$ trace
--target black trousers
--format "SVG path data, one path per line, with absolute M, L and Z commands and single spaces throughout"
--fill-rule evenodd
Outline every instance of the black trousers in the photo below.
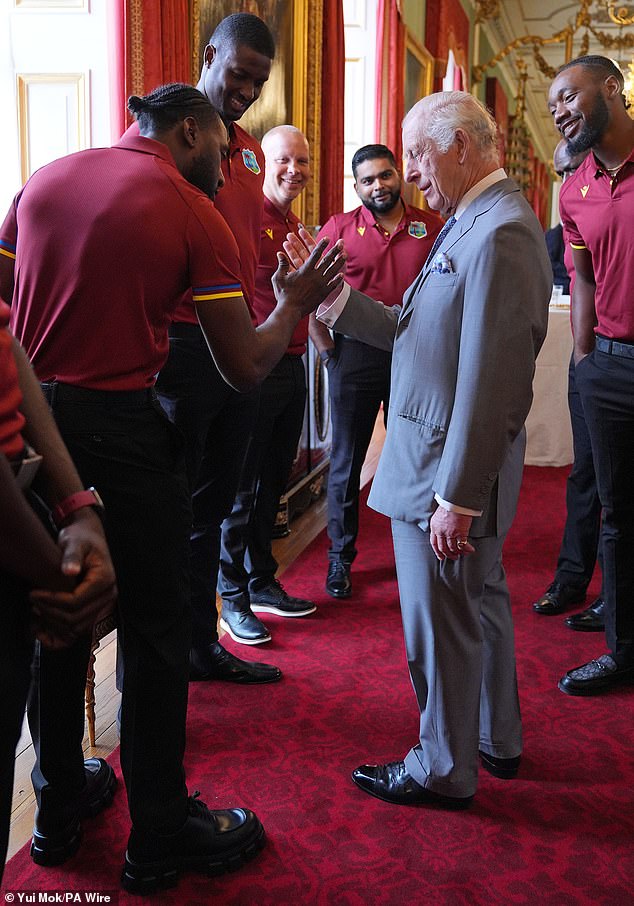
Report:
M 383 403 L 385 421 L 388 413 L 390 383 L 391 353 L 335 333 L 336 356 L 330 359 L 328 371 L 331 405 L 332 439 L 327 495 L 328 505 L 328 534 L 330 541 L 329 559 L 352 563 L 357 552 L 355 546 L 358 533 L 358 504 L 361 471 L 372 435 L 379 407 Z
M 223 599 L 249 605 L 248 589 L 264 585 L 274 577 L 278 566 L 272 552 L 271 540 L 280 498 L 284 493 L 297 448 L 303 424 L 306 395 L 305 366 L 300 356 L 286 354 L 261 385 L 259 407 L 232 512 L 222 525 L 218 591 Z
M 190 542 L 192 625 L 192 647 L 203 654 L 209 645 L 218 639 L 217 629 L 216 590 L 220 553 L 220 539 L 223 520 L 231 513 L 257 412 L 259 389 L 240 394 L 225 382 L 215 365 L 201 330 L 198 326 L 179 323 L 170 327 L 170 352 L 166 364 L 157 379 L 157 390 L 161 404 L 185 439 L 187 467 L 192 493 L 193 525 Z
M 597 488 L 591 443 L 581 398 L 576 384 L 574 363 L 571 359 L 569 370 L 568 399 L 573 439 L 573 466 L 566 485 L 566 500 L 567 514 L 555 578 L 559 583 L 586 589 L 590 582 L 594 571 L 599 543 L 601 516 L 601 505 Z
M 577 365 L 576 378 L 583 405 L 592 445 L 599 495 L 603 510 L 603 523 L 601 540 L 603 557 L 603 586 L 606 605 L 605 618 L 607 643 L 612 655 L 620 666 L 634 665 L 634 470 L 632 466 L 634 447 L 634 359 L 611 355 L 596 349 Z
M 30 611 L 27 596 L 27 590 L 23 583 L 8 574 L 0 572 L 0 877 L 1 883 L 7 851 L 14 777 L 15 753 L 21 730 L 30 682 L 30 669 L 34 644 L 29 628 Z
M 165 415 L 152 392 L 108 393 L 58 385 L 45 385 L 45 390 L 61 433 L 85 485 L 97 486 L 106 506 L 106 533 L 118 580 L 118 634 L 125 663 L 121 717 L 121 762 L 133 825 L 143 828 L 179 825 L 187 815 L 187 793 L 183 769 L 191 632 L 188 549 L 191 514 L 182 438 Z M 34 684 L 29 706 L 29 720 L 37 758 L 32 777 L 38 803 L 56 804 L 84 785 L 82 742 L 84 726 L 84 688 L 91 641 L 89 637 L 64 651 L 52 652 L 40 647 L 34 665 Z

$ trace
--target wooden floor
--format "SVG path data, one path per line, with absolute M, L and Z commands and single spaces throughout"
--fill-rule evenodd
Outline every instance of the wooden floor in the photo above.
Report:
M 116 718 L 120 697 L 115 687 L 116 632 L 103 639 L 97 653 L 95 694 L 96 702 L 96 747 L 90 747 L 86 733 L 83 744 L 86 757 L 108 757 L 118 745 Z M 9 858 L 29 840 L 32 832 L 35 802 L 30 780 L 30 774 L 34 760 L 33 748 L 26 721 L 16 753 L 15 777 L 8 856 Z M 274 542 L 274 554 L 280 565 L 278 576 L 301 554 L 304 549 L 326 525 L 326 498 L 323 494 L 308 510 L 292 521 L 290 535 Z M 362 472 L 361 482 L 364 486 L 375 473 L 385 434 L 382 416 L 380 412 Z

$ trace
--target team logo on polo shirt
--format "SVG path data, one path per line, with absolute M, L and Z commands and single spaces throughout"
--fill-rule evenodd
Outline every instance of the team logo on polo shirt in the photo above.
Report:
M 366 227 L 364 226 L 359 226 L 358 228 L 357 226 L 357 231 L 359 234 L 359 235 L 363 237 L 364 233 L 365 233 Z
M 585 185 L 579 188 L 583 198 L 585 198 L 590 186 L 589 185 Z
M 417 239 L 424 238 L 427 234 L 427 228 L 424 222 L 413 221 L 409 223 L 408 234 Z
M 242 150 L 243 161 L 247 169 L 257 175 L 260 174 L 261 170 L 256 157 L 255 152 L 250 149 L 246 148 Z
M 271 228 L 265 228 L 265 232 L 272 241 L 273 238 L 273 234 L 274 236 L 273 229 Z

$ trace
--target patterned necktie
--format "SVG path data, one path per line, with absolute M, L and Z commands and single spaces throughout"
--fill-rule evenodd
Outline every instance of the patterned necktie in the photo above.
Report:
M 446 236 L 452 228 L 456 222 L 456 217 L 452 215 L 445 223 L 443 227 L 434 242 L 425 264 L 426 267 L 431 262 L 434 255 Z

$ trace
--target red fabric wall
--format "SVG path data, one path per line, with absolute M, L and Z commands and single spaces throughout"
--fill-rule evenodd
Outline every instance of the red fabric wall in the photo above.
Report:
M 322 66 L 322 108 L 319 186 L 320 222 L 324 223 L 331 215 L 341 211 L 343 204 L 344 154 L 344 104 L 345 56 L 344 25 L 342 0 L 324 0 L 323 19 Z

